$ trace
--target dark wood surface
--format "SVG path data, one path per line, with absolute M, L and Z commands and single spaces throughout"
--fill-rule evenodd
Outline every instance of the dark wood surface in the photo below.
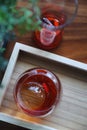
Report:
M 79 61 L 85 63 L 87 63 L 87 0 L 79 0 L 79 7 L 77 16 L 73 23 L 64 29 L 64 33 L 62 42 L 61 43 L 56 49 L 50 50 L 50 52 L 66 57 Z M 33 32 L 28 32 L 30 33 L 26 34 L 23 36 L 18 37 L 15 41 L 8 44 L 7 47 L 5 54 L 6 59 L 7 58 L 10 58 L 10 56 L 12 52 L 14 46 L 16 42 L 21 42 L 21 43 L 36 47 L 37 47 L 34 42 L 33 37 Z M 19 4 L 23 6 L 24 3 Z
M 24 128 L 13 124 L 7 123 L 9 122 L 0 121 L 0 128 L 4 130 L 29 130 L 31 129 Z

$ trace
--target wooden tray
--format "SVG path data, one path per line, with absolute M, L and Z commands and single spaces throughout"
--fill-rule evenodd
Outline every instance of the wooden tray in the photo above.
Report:
M 26 128 L 30 128 L 34 130 L 87 130 L 87 65 L 83 63 L 82 63 L 57 55 L 31 47 L 28 46 L 20 43 L 16 43 L 8 65 L 3 79 L 2 82 L 2 87 L 0 90 L 0 120 L 6 121 Z M 13 90 L 15 82 L 19 75 L 26 70 L 37 66 L 42 67 L 44 67 L 54 72 L 59 78 L 61 82 L 63 91 L 61 101 L 60 103 L 53 112 L 52 114 L 44 118 L 37 118 L 31 117 L 25 114 L 19 110 L 18 109 L 14 101 L 13 94 Z

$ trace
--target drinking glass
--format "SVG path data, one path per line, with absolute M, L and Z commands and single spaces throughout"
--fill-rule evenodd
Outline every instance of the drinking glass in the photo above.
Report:
M 52 72 L 44 68 L 40 68 L 36 67 L 38 68 L 33 68 L 28 70 L 20 75 L 15 84 L 14 91 L 14 97 L 17 104 L 19 108 L 21 108 L 22 111 L 28 115 L 36 117 L 44 117 L 51 113 L 59 102 L 60 101 L 61 91 L 61 87 L 59 78 Z
M 44 50 L 49 50 L 57 47 L 61 41 L 63 36 L 64 30 L 64 28 L 72 23 L 76 16 L 78 8 L 78 0 L 39 0 L 38 5 L 39 6 L 41 11 L 41 15 L 40 18 L 37 19 L 40 20 L 42 24 L 41 25 L 41 30 L 37 30 L 35 31 L 34 36 L 35 44 L 37 44 L 39 48 L 46 49 Z

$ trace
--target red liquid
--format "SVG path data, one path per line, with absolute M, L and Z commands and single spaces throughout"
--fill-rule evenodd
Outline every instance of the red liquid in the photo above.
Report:
M 38 46 L 39 47 L 46 50 L 52 49 L 58 46 L 60 43 L 62 39 L 63 32 L 63 28 L 62 30 L 54 30 L 56 31 L 49 30 L 46 28 L 42 28 L 39 32 L 38 29 L 35 33 L 35 42 Z M 41 19 L 46 18 L 50 21 L 50 23 L 56 27 L 57 26 L 64 24 L 66 20 L 66 16 L 62 12 L 60 13 L 53 11 L 52 12 L 48 12 L 44 13 L 43 14 Z
M 22 109 L 23 110 L 28 114 L 34 116 L 39 116 L 44 115 L 50 112 L 59 100 L 60 94 L 60 85 L 59 81 L 56 76 L 55 76 L 51 73 L 50 72 L 45 70 L 38 69 L 36 70 L 32 70 L 31 73 L 27 74 L 26 74 L 20 79 L 16 85 L 15 98 L 19 105 Z M 56 80 L 55 81 L 55 83 L 54 83 L 52 79 Z

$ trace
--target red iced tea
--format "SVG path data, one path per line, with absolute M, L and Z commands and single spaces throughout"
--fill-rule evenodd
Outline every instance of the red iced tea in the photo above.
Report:
M 55 26 L 55 30 L 53 30 L 49 29 L 49 27 L 47 28 L 43 26 L 41 30 L 40 31 L 36 30 L 38 31 L 35 31 L 35 42 L 38 46 L 39 47 L 46 50 L 52 49 L 58 46 L 62 39 L 63 31 L 63 29 L 59 30 L 56 29 L 56 27 L 58 27 L 60 25 L 64 24 L 66 20 L 66 16 L 65 16 L 64 12 L 59 12 L 59 13 L 55 11 L 47 11 L 43 13 L 41 19 L 44 23 L 50 25 L 48 26 L 53 26 L 51 25 Z
M 25 113 L 26 113 L 33 116 L 42 116 L 46 115 L 51 112 L 58 101 L 59 101 L 61 88 L 60 89 L 60 84 L 59 80 L 54 74 L 47 70 L 43 69 L 33 69 L 24 74 L 23 75 L 18 81 L 16 85 L 16 87 L 14 93 L 14 94 L 16 101 Z

